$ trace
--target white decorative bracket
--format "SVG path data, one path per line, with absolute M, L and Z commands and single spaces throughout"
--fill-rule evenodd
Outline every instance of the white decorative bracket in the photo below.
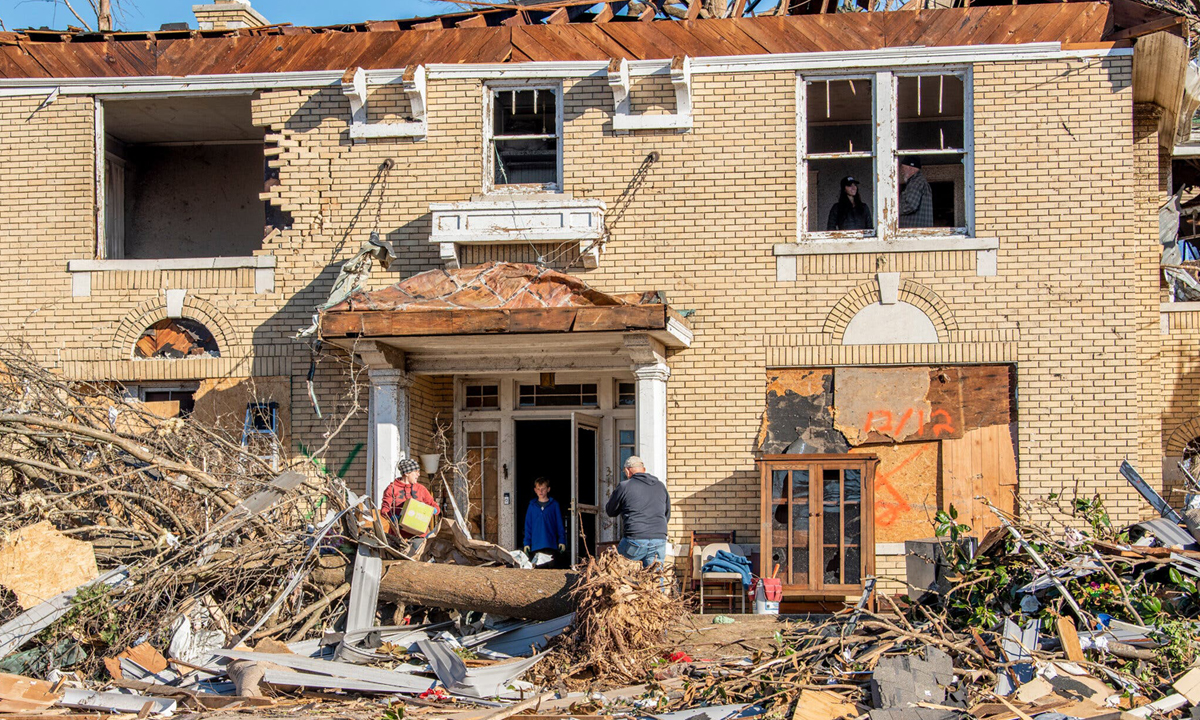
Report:
M 608 69 L 608 81 L 614 95 L 614 108 L 613 127 L 615 132 L 621 133 L 637 130 L 688 130 L 692 128 L 691 78 L 690 57 L 677 56 L 672 59 L 669 70 L 676 97 L 676 110 L 675 114 L 651 115 L 635 115 L 631 112 L 629 63 L 626 59 L 612 59 Z
M 360 67 L 346 73 L 342 80 L 342 88 L 351 105 L 350 138 L 356 140 L 396 137 L 411 137 L 424 140 L 427 131 L 426 112 L 426 74 L 424 65 L 407 66 L 401 78 L 401 87 L 410 99 L 412 122 L 367 123 L 367 82 L 366 71 Z

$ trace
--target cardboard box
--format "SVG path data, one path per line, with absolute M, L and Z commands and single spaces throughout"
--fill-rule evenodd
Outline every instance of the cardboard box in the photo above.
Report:
M 428 532 L 433 517 L 436 510 L 431 506 L 415 499 L 409 499 L 401 507 L 396 516 L 400 532 L 416 535 L 422 535 Z

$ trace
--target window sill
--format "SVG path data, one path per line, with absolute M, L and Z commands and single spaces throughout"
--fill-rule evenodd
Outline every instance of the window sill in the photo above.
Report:
M 72 297 L 89 297 L 91 293 L 91 277 L 94 272 L 196 271 L 243 269 L 254 269 L 254 293 L 259 294 L 273 292 L 276 257 L 269 255 L 258 256 L 193 258 L 135 259 L 78 259 L 68 261 L 68 271 L 72 277 Z
M 821 239 L 811 238 L 800 242 L 778 243 L 773 246 L 773 253 L 776 257 L 777 282 L 795 282 L 797 278 L 797 257 L 802 256 L 928 252 L 976 252 L 976 276 L 991 277 L 997 275 L 997 253 L 999 245 L 998 239 L 960 236 L 930 236 L 916 237 L 908 236 L 889 240 L 882 240 L 876 237 L 865 237 L 850 239 Z
M 431 203 L 432 226 L 429 241 L 439 246 L 442 259 L 453 267 L 457 265 L 457 244 L 515 244 L 565 242 L 578 241 L 584 256 L 585 267 L 595 267 L 598 260 L 596 242 L 602 238 L 606 205 L 602 200 L 574 199 L 570 195 L 540 193 L 527 195 L 501 196 L 491 194 L 465 202 L 445 203 Z
M 874 237 L 839 239 L 816 238 L 774 245 L 774 256 L 786 256 L 869 253 L 937 252 L 948 251 L 996 251 L 1000 243 L 997 238 L 985 238 L 954 235 L 933 236 L 904 236 L 891 240 L 884 240 Z

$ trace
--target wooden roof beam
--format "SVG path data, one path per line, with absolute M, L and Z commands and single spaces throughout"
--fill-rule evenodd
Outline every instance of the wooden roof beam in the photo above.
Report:
M 604 3 L 602 9 L 593 17 L 592 22 L 597 23 L 604 23 L 610 21 L 614 16 L 613 8 L 611 3 Z
M 476 14 L 455 23 L 455 28 L 487 27 L 487 20 L 483 14 Z
M 544 24 L 566 24 L 570 22 L 569 14 L 567 8 L 561 6 L 544 19 Z

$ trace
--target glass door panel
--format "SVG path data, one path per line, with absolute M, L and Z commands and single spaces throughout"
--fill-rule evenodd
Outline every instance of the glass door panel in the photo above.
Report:
M 598 499 L 600 418 L 578 413 L 572 413 L 572 494 L 569 549 L 571 565 L 578 562 L 581 554 L 595 556 L 598 533 L 599 511 Z M 581 532 L 583 542 L 581 547 Z

